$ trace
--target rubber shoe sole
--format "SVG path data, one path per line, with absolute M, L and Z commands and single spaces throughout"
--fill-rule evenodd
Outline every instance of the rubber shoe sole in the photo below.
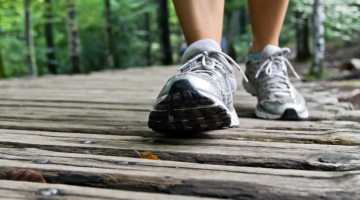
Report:
M 290 108 L 286 109 L 282 115 L 275 115 L 267 112 L 262 109 L 257 105 L 257 106 L 255 109 L 255 113 L 258 118 L 269 119 L 289 120 L 307 120 L 308 118 L 308 111 L 306 110 L 301 113 L 296 113 L 298 112 L 294 109 Z M 255 88 L 249 83 L 243 80 L 243 85 L 245 90 L 253 96 L 257 96 Z
M 270 119 L 285 120 L 296 120 L 294 121 L 301 120 L 307 120 L 308 118 L 308 111 L 305 109 L 303 112 L 299 113 L 294 109 L 292 108 L 285 109 L 285 111 L 280 115 L 271 114 L 263 110 L 258 106 L 257 106 L 255 110 L 255 113 L 258 118 Z
M 148 126 L 155 131 L 166 132 L 170 131 L 175 132 L 181 131 L 190 132 L 195 132 L 220 129 L 232 127 L 237 127 L 239 124 L 237 115 L 234 108 L 231 112 L 220 100 L 215 97 L 200 91 L 196 91 L 192 85 L 186 80 L 179 80 L 172 85 L 168 95 L 160 98 L 150 113 L 149 117 Z

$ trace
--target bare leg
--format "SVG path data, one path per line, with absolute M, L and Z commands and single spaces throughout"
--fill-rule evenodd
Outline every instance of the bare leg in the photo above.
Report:
M 288 6 L 289 0 L 248 0 L 249 9 L 250 15 L 253 34 L 254 39 L 253 40 L 252 48 L 249 53 L 261 52 L 265 46 L 270 45 L 268 44 L 278 46 L 279 44 L 279 40 L 280 32 L 282 27 L 286 12 Z
M 224 4 L 224 0 L 173 0 L 174 6 L 182 28 L 187 44 L 189 45 L 199 40 L 206 39 L 211 39 L 215 41 L 219 44 L 221 43 L 223 20 Z

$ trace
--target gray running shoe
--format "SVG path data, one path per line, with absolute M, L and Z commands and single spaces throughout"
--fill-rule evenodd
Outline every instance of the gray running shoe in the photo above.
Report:
M 244 74 L 236 63 L 231 58 L 221 51 L 220 47 L 216 47 L 219 51 L 204 51 L 200 44 L 205 42 L 201 40 L 190 46 L 184 56 L 189 56 L 189 52 L 196 53 L 194 57 L 186 62 L 183 66 L 179 68 L 180 74 L 170 78 L 159 94 L 149 116 L 148 126 L 155 131 L 200 131 L 231 127 L 237 127 L 239 123 L 238 117 L 233 106 L 233 97 L 237 88 L 237 84 L 234 76 L 234 72 L 228 60 L 232 63 Z
M 271 45 L 267 45 L 261 53 L 259 60 L 248 59 L 246 63 L 246 70 L 245 74 L 249 78 L 249 82 L 244 81 L 243 83 L 245 90 L 258 98 L 258 103 L 255 110 L 256 116 L 260 118 L 271 119 L 297 120 L 308 119 L 308 112 L 306 107 L 304 98 L 299 93 L 291 83 L 288 76 L 287 68 L 290 68 L 295 76 L 300 79 L 290 63 L 284 56 L 291 52 L 289 48 L 281 48 Z

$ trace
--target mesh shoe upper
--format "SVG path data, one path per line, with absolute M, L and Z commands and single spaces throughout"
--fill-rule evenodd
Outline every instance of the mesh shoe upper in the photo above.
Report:
M 191 59 L 179 68 L 180 74 L 171 78 L 160 93 L 158 98 L 164 95 L 166 95 L 172 83 L 178 80 L 182 79 L 186 79 L 190 81 L 195 88 L 199 90 L 210 94 L 216 97 L 224 103 L 228 108 L 232 108 L 233 99 L 237 86 L 236 80 L 234 76 L 234 72 L 228 60 L 231 62 L 242 72 L 239 66 L 228 56 L 222 52 L 214 51 L 209 51 L 211 52 L 204 51 Z
M 288 77 L 287 68 L 290 68 L 295 76 L 299 79 L 299 77 L 288 60 L 283 56 L 291 52 L 288 48 L 284 48 L 280 49 L 279 47 L 268 45 L 261 54 L 259 60 L 248 60 L 246 63 L 246 74 L 250 81 L 251 89 L 253 91 L 249 91 L 249 87 L 244 87 L 251 93 L 257 96 L 259 104 L 258 105 L 267 112 L 274 114 L 282 114 L 286 108 L 294 108 L 298 112 L 306 110 L 304 97 L 302 97 L 291 83 Z M 246 86 L 246 83 L 243 84 Z

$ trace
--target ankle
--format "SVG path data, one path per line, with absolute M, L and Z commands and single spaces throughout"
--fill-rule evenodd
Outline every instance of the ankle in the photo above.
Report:
M 252 54 L 262 52 L 267 45 L 270 45 L 279 46 L 278 42 L 273 42 L 263 43 L 261 44 L 257 43 L 254 41 L 250 49 L 249 53 Z
M 251 46 L 249 53 L 252 54 L 258 53 L 262 51 L 261 49 L 260 51 L 260 49 L 253 46 Z

